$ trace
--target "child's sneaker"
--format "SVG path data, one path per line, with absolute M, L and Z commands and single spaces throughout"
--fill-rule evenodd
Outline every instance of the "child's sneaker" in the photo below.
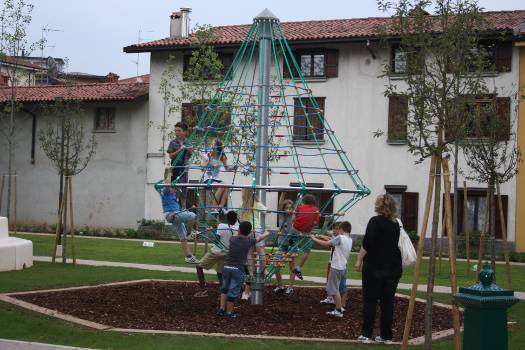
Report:
M 342 318 L 344 316 L 342 312 L 341 312 L 336 309 L 334 309 L 334 310 L 326 312 L 327 315 L 331 317 Z
M 193 255 L 190 256 L 185 258 L 185 262 L 191 264 L 198 264 L 201 262 Z
M 390 340 L 386 340 L 384 339 L 380 336 L 376 336 L 375 341 L 375 342 L 387 344 L 391 344 L 393 342 Z
M 372 341 L 371 339 L 362 335 L 361 335 L 356 339 L 359 341 L 363 343 L 371 343 Z
M 238 316 L 238 314 L 234 311 L 230 312 L 229 312 L 225 314 L 226 317 L 233 318 L 237 318 Z
M 293 295 L 294 293 L 294 289 L 289 287 L 287 287 L 284 291 L 284 295 L 289 296 Z
M 223 317 L 227 315 L 226 311 L 223 309 L 219 309 L 216 314 L 221 317 Z
M 346 312 L 347 310 L 343 307 L 341 307 L 341 313 L 342 311 L 343 315 L 347 313 Z
M 279 295 L 284 293 L 286 289 L 282 286 L 278 286 L 273 289 L 273 293 Z
M 295 268 L 292 270 L 292 274 L 293 273 L 301 280 L 303 280 L 303 276 L 301 271 L 299 269 Z
M 320 301 L 321 304 L 326 305 L 331 305 L 335 304 L 335 302 L 332 296 L 327 296 L 326 298 Z
M 242 293 L 241 300 L 249 300 L 251 296 L 251 293 L 245 291 Z

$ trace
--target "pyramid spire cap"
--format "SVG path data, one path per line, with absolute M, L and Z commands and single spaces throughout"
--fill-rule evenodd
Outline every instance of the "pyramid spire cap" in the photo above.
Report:
M 261 13 L 254 18 L 254 21 L 261 20 L 274 20 L 279 21 L 278 17 L 273 14 L 268 8 L 265 8 Z

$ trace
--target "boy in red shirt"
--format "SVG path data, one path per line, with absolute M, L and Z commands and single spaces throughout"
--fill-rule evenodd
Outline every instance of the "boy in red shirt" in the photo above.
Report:
M 309 235 L 316 224 L 318 223 L 320 216 L 319 210 L 316 205 L 316 200 L 314 196 L 310 194 L 304 195 L 301 203 L 298 207 L 295 213 L 295 218 L 293 224 L 294 231 L 300 234 L 304 234 Z M 309 256 L 310 249 L 306 249 L 301 259 L 300 264 L 293 269 L 290 278 L 292 279 L 294 275 L 303 280 L 301 269 L 304 265 Z

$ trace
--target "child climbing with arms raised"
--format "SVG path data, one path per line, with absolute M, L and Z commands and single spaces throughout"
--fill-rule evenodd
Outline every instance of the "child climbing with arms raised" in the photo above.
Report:
M 163 210 L 166 221 L 172 223 L 173 226 L 180 240 L 183 251 L 185 255 L 185 263 L 195 264 L 200 263 L 191 252 L 190 252 L 187 239 L 187 227 L 191 227 L 195 219 L 195 213 L 182 209 L 173 190 L 169 185 L 171 184 L 169 171 L 166 172 L 164 181 L 160 181 L 155 184 L 155 188 L 159 194 L 161 198 Z M 161 185 L 163 182 L 164 186 Z
M 340 318 L 344 316 L 346 302 L 347 300 L 347 288 L 346 284 L 347 268 L 348 261 L 352 247 L 352 240 L 349 236 L 351 229 L 351 224 L 347 221 L 342 221 L 334 230 L 334 237 L 330 239 L 329 237 L 321 235 L 312 236 L 312 240 L 319 245 L 333 247 L 333 255 L 326 289 L 328 296 L 332 296 L 335 302 L 335 309 L 327 312 L 328 316 Z
M 201 165 L 204 172 L 203 181 L 205 183 L 222 183 L 221 171 L 223 168 L 227 171 L 233 170 L 237 167 L 227 165 L 227 159 L 222 141 L 216 139 L 213 143 L 212 149 L 207 153 L 202 155 Z M 211 213 L 217 215 L 221 213 L 226 214 L 224 209 L 227 203 L 229 192 L 227 188 L 223 187 L 214 188 L 214 198 L 216 207 Z

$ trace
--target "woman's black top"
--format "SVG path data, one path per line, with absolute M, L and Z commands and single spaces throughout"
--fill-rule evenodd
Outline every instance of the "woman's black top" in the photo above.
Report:
M 366 229 L 365 235 L 362 242 L 362 246 L 367 252 L 364 258 L 364 263 L 377 270 L 393 273 L 401 273 L 402 268 L 401 261 L 401 254 L 398 245 L 400 230 L 399 223 L 381 215 L 377 215 L 370 219 Z

